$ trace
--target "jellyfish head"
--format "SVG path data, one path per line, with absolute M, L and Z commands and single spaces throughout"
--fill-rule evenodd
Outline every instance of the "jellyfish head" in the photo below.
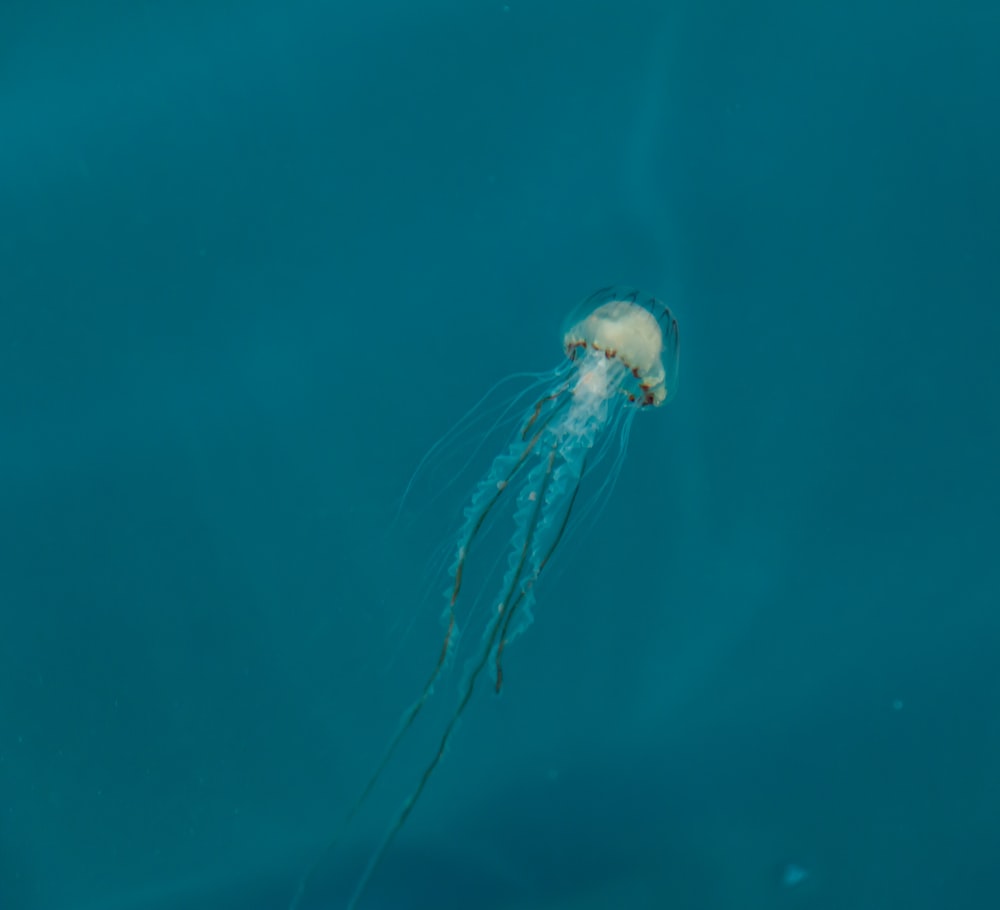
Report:
M 640 407 L 662 405 L 674 395 L 678 365 L 678 335 L 677 324 L 669 309 L 656 298 L 631 288 L 608 287 L 590 296 L 575 309 L 568 320 L 564 338 L 566 355 L 575 362 L 583 357 L 600 358 L 617 362 L 623 369 L 622 391 L 632 403 Z

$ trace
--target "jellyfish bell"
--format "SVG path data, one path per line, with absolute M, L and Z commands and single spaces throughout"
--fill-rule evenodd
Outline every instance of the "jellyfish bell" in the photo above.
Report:
M 630 401 L 642 407 L 663 405 L 675 394 L 679 352 L 677 323 L 669 309 L 658 299 L 633 288 L 612 286 L 599 291 L 582 301 L 572 312 L 566 322 L 564 334 L 564 347 L 567 355 L 573 362 L 584 356 L 601 355 L 620 364 L 626 375 L 620 376 L 619 389 Z

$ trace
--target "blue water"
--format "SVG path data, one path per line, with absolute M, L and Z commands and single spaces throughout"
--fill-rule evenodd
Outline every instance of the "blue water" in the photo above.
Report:
M 301 875 L 329 841 L 440 651 L 439 597 L 427 558 L 460 516 L 467 488 L 450 487 L 392 520 L 419 459 L 500 376 L 559 365 L 563 317 L 595 288 L 624 281 L 659 295 L 680 319 L 682 384 L 675 404 L 636 419 L 624 471 L 605 511 L 566 543 L 538 589 L 534 625 L 506 652 L 504 694 L 477 693 L 440 768 L 373 880 L 362 909 L 984 908 L 1000 888 L 1000 634 L 998 337 L 1000 17 L 995 3 L 662 3 L 453 2 L 124 4 L 6 3 L 0 17 L 0 902 L 2 910 L 284 909 Z M 343 907 L 362 866 L 430 757 L 458 693 L 459 666 L 361 814 L 319 868 L 302 908 Z

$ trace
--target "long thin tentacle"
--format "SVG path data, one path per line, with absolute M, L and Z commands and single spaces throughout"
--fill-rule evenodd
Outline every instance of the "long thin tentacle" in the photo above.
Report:
M 547 415 L 519 455 L 515 463 L 504 479 L 497 483 L 496 493 L 481 507 L 478 518 L 458 548 L 459 557 L 455 569 L 455 581 L 450 603 L 453 607 L 460 591 L 466 559 L 472 542 L 483 526 L 489 513 L 520 469 L 525 463 L 552 420 L 569 399 L 562 399 Z M 537 403 L 533 414 L 522 431 L 522 439 L 526 439 L 528 434 L 545 402 L 559 398 L 565 390 L 565 386 L 560 391 L 541 400 Z
M 545 493 L 552 476 L 555 454 L 554 448 L 548 457 L 546 469 L 526 531 L 518 562 L 497 613 L 490 626 L 489 634 L 484 641 L 479 657 L 468 678 L 462 697 L 443 734 L 436 753 L 425 769 L 416 788 L 406 801 L 395 821 L 370 859 L 347 906 L 347 910 L 354 910 L 367 885 L 394 839 L 405 823 L 446 751 L 455 728 L 472 696 L 477 679 L 487 663 L 500 629 L 507 608 L 518 589 L 545 497 Z
M 574 487 L 558 530 L 551 544 L 543 557 L 538 563 L 531 577 L 522 588 L 515 602 L 506 610 L 495 658 L 496 677 L 495 688 L 496 695 L 500 693 L 503 680 L 502 655 L 508 639 L 508 633 L 511 622 L 518 607 L 536 582 L 547 563 L 557 548 L 564 534 L 575 503 L 586 466 L 586 459 L 584 459 L 580 475 Z
M 454 426 L 435 442 L 423 456 L 414 471 L 399 501 L 392 523 L 399 519 L 415 484 L 427 466 L 441 450 L 446 449 L 464 434 L 474 429 L 486 415 L 500 411 L 500 415 L 496 417 L 492 428 L 476 434 L 480 438 L 477 448 L 508 415 L 533 389 L 551 381 L 551 377 L 542 377 L 537 374 L 522 372 L 506 376 L 497 381 L 457 422 Z M 496 408 L 485 408 L 486 404 L 501 387 L 513 381 L 526 379 L 533 380 L 531 384 L 515 395 L 513 399 Z M 449 484 L 444 484 L 435 495 L 435 500 L 447 488 Z
M 446 665 L 456 630 L 455 606 L 460 592 L 465 564 L 471 544 L 484 525 L 489 513 L 499 500 L 504 491 L 521 470 L 552 420 L 565 403 L 565 399 L 547 414 L 502 481 L 498 482 L 496 492 L 479 509 L 477 520 L 472 524 L 458 548 L 459 557 L 454 572 L 454 584 L 448 606 L 446 631 L 439 657 L 420 694 L 405 712 L 395 733 L 366 784 L 346 815 L 340 829 L 302 876 L 288 910 L 297 910 L 312 878 L 339 846 L 343 833 L 366 802 L 403 739 L 432 695 L 438 678 Z M 521 436 L 524 440 L 547 401 L 558 399 L 566 389 L 564 385 L 560 390 L 542 399 L 536 404 L 532 416 L 522 430 Z

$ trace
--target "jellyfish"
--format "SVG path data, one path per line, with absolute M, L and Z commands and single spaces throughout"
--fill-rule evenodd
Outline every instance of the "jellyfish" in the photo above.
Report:
M 582 487 L 602 469 L 593 494 L 595 503 L 606 499 L 619 473 L 635 413 L 664 406 L 675 394 L 679 352 L 678 325 L 670 310 L 656 298 L 632 288 L 613 286 L 596 291 L 569 314 L 563 340 L 565 361 L 548 374 L 530 374 L 529 395 L 519 394 L 502 408 L 500 421 L 513 413 L 510 437 L 466 500 L 450 550 L 443 616 L 444 635 L 440 650 L 420 694 L 403 715 L 395 733 L 344 822 L 345 829 L 366 802 L 406 734 L 411 729 L 451 661 L 460 639 L 460 625 L 475 613 L 461 614 L 471 563 L 488 555 L 477 550 L 488 529 L 505 517 L 509 535 L 504 570 L 486 575 L 500 577 L 499 589 L 482 622 L 482 630 L 467 662 L 456 705 L 446 722 L 437 745 L 411 791 L 368 860 L 348 902 L 347 910 L 354 910 L 394 840 L 411 815 L 449 747 L 455 731 L 481 680 L 489 679 L 496 694 L 503 688 L 505 650 L 531 623 L 537 583 L 567 535 Z M 334 840 L 301 879 L 289 910 L 296 910 L 318 865 L 337 846 Z

